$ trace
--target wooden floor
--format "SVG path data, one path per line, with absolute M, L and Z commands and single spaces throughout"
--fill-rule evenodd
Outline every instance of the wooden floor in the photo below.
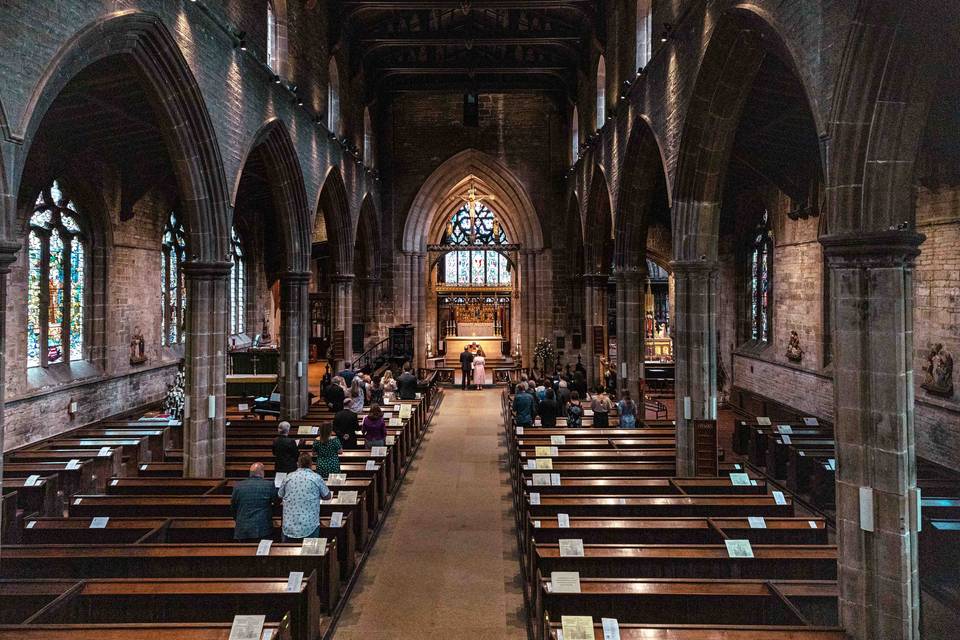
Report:
M 338 625 L 335 640 L 439 639 L 460 638 L 508 640 L 526 638 L 525 615 L 511 508 L 499 408 L 501 388 L 479 391 L 447 390 L 431 426 Z

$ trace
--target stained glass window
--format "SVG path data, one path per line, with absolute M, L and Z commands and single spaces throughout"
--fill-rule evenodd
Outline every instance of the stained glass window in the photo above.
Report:
M 772 291 L 771 283 L 773 254 L 773 242 L 770 234 L 767 211 L 764 211 L 763 217 L 753 241 L 750 256 L 750 280 L 749 285 L 751 305 L 751 339 L 758 342 L 769 342 L 771 322 L 769 307 Z
M 267 5 L 267 61 L 268 65 L 274 72 L 278 72 L 278 42 L 279 38 L 277 18 L 272 1 L 268 0 Z
M 509 262 L 504 254 L 491 250 L 463 250 L 450 252 L 446 256 L 442 272 L 445 284 L 485 286 L 509 286 L 511 282 Z M 475 215 L 471 226 L 470 206 L 465 203 L 455 212 L 448 223 L 443 243 L 458 246 L 478 246 L 507 244 L 506 236 L 491 210 L 481 202 L 477 202 Z
M 161 254 L 162 323 L 162 338 L 164 345 L 169 346 L 183 342 L 185 334 L 184 328 L 186 299 L 182 267 L 186 254 L 186 233 L 175 212 L 171 212 L 164 230 Z
M 240 240 L 234 228 L 232 232 L 231 245 L 231 255 L 232 263 L 230 280 L 231 294 L 231 314 L 230 318 L 231 334 L 238 334 L 246 332 L 246 264 Z
M 74 204 L 63 191 L 58 182 L 54 183 L 38 195 L 30 222 L 28 241 L 28 289 L 27 346 L 28 366 L 41 366 L 83 359 L 85 343 L 84 316 L 85 312 L 86 240 L 79 223 L 80 217 Z

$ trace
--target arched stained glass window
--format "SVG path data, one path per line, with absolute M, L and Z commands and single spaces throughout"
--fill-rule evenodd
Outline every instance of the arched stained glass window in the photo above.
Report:
M 652 0 L 637 0 L 636 27 L 636 62 L 638 70 L 646 67 L 650 60 L 652 55 Z
M 750 253 L 750 277 L 749 288 L 751 296 L 751 339 L 758 342 L 768 342 L 770 338 L 771 319 L 769 303 L 772 297 L 772 277 L 773 243 L 769 228 L 768 213 L 765 209 L 753 241 Z
M 444 258 L 443 280 L 448 284 L 467 286 L 510 286 L 511 278 L 508 259 L 502 254 L 492 250 L 464 250 L 449 252 Z M 504 231 L 489 208 L 480 202 L 475 202 L 476 211 L 471 225 L 470 205 L 465 203 L 454 214 L 448 223 L 444 238 L 444 244 L 462 246 L 501 245 L 507 242 Z
M 27 344 L 28 366 L 41 366 L 83 359 L 85 346 L 85 313 L 87 244 L 80 225 L 81 218 L 74 204 L 55 180 L 51 186 L 39 194 L 30 220 L 28 242 L 28 299 Z
M 185 336 L 184 328 L 186 299 L 182 267 L 186 254 L 186 234 L 183 226 L 177 218 L 175 212 L 171 212 L 164 230 L 161 258 L 162 314 L 162 342 L 167 346 L 182 343 Z
M 606 70 L 605 59 L 602 54 L 598 59 L 596 78 L 596 129 L 602 129 L 606 120 Z
M 234 228 L 231 239 L 231 255 L 232 263 L 230 279 L 231 295 L 231 305 L 230 328 L 231 334 L 238 334 L 246 332 L 246 265 L 241 242 Z
M 272 1 L 268 0 L 267 5 L 267 64 L 276 74 L 279 70 L 279 56 L 278 52 L 279 40 L 279 27 L 275 8 Z
M 335 58 L 331 57 L 329 61 L 328 70 L 328 91 L 327 114 L 327 127 L 330 132 L 340 135 L 340 84 L 338 66 Z
M 574 104 L 571 121 L 571 162 L 576 162 L 579 157 L 580 140 L 579 131 L 579 114 L 577 106 Z

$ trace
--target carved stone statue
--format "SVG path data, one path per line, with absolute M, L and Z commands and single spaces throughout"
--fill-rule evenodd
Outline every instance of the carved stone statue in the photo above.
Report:
M 793 362 L 800 362 L 803 357 L 803 351 L 800 345 L 799 337 L 797 331 L 791 331 L 791 333 L 786 353 L 787 359 Z
M 921 386 L 931 394 L 949 398 L 953 396 L 953 359 L 951 354 L 944 349 L 942 343 L 936 343 L 930 351 L 927 357 L 927 365 L 922 368 L 926 375 Z
M 130 343 L 129 350 L 129 362 L 133 365 L 143 364 L 147 359 L 145 353 L 145 341 L 142 332 L 139 327 L 135 327 Z

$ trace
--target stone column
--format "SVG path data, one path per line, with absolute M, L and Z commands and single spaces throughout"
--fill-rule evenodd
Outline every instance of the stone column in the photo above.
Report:
M 849 634 L 858 639 L 920 639 L 920 585 L 918 573 L 917 506 L 912 356 L 913 264 L 924 236 L 908 231 L 891 231 L 821 238 L 830 269 L 834 359 L 835 437 L 837 444 L 837 522 L 839 558 L 840 623 Z M 872 497 L 872 521 L 861 519 L 862 497 Z
M 184 476 L 189 477 L 223 477 L 225 461 L 225 383 L 229 301 L 228 278 L 232 266 L 232 262 L 187 262 L 182 267 L 186 282 L 187 295 L 186 312 L 186 396 L 189 403 L 189 414 L 184 421 Z M 213 418 L 210 417 L 210 397 L 214 402 Z
M 5 385 L 6 351 L 6 320 L 7 298 L 7 276 L 10 271 L 11 264 L 15 261 L 17 253 L 22 246 L 18 243 L 6 240 L 0 240 L 0 484 L 2 484 L 3 476 L 3 464 L 5 415 Z M 0 530 L 2 530 L 2 519 L 3 515 L 0 511 Z
M 689 399 L 690 419 L 716 419 L 716 296 L 718 285 L 717 263 L 710 261 L 675 261 L 673 265 L 675 280 L 675 312 L 674 325 L 676 381 L 677 476 L 693 476 L 695 472 L 695 446 L 692 428 L 686 416 L 686 405 Z
M 283 376 L 281 380 L 281 414 L 286 418 L 299 418 L 306 414 L 308 408 L 308 373 L 309 351 L 309 272 L 289 272 L 281 274 L 281 356 Z
M 646 280 L 646 265 L 640 268 L 621 271 L 617 275 L 617 292 L 618 368 L 618 390 L 628 390 L 639 407 L 642 401 L 639 382 L 644 378 L 643 368 L 645 359 L 644 330 L 644 284 Z M 626 372 L 624 376 L 624 364 L 626 364 Z
M 411 321 L 415 326 L 413 341 L 414 349 L 414 358 L 413 367 L 424 367 L 426 363 L 425 354 L 425 340 L 427 325 L 427 273 L 426 252 L 410 252 L 410 276 L 411 288 L 409 302 L 411 309 Z
M 354 274 L 339 274 L 331 277 L 331 297 L 333 328 L 334 332 L 343 331 L 344 339 L 344 352 L 341 360 L 337 362 L 337 371 L 341 370 L 344 365 L 349 363 L 353 360 L 352 345 L 353 291 Z
M 607 303 L 607 288 L 609 275 L 602 274 L 584 274 L 583 278 L 585 294 L 585 339 L 584 351 L 586 355 L 583 363 L 587 372 L 588 389 L 592 392 L 595 386 L 600 383 L 599 358 L 603 353 L 596 353 L 594 345 L 593 327 L 599 325 L 604 327 L 604 336 L 606 341 Z

